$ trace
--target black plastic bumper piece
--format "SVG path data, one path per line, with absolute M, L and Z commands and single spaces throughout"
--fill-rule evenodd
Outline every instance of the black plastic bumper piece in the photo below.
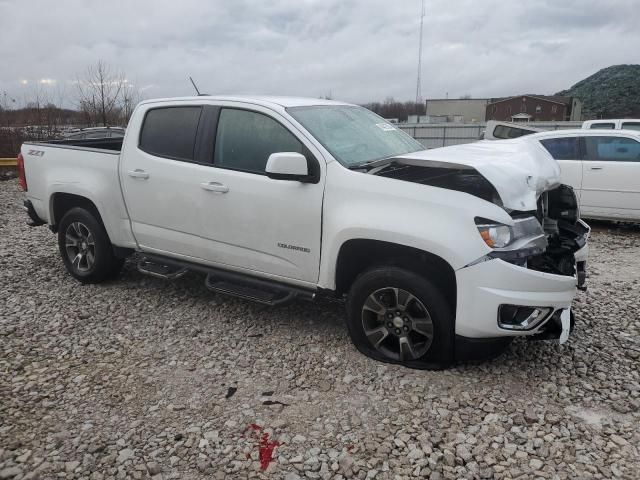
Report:
M 577 262 L 576 271 L 577 269 L 577 280 L 578 278 L 577 286 L 578 290 L 587 291 L 586 279 L 587 275 L 586 268 L 586 262 L 582 261 L 583 262 Z
M 456 335 L 455 340 L 455 360 L 460 362 L 486 360 L 497 357 L 505 351 L 513 340 L 513 337 L 481 338 L 470 338 Z
M 23 208 L 26 212 L 29 218 L 27 225 L 34 227 L 44 225 L 46 222 L 39 218 L 35 210 L 31 201 L 29 200 L 24 200 L 23 204 Z
M 563 310 L 557 310 L 547 322 L 545 323 L 540 332 L 532 336 L 525 337 L 530 341 L 545 340 L 555 340 L 559 339 L 562 332 L 561 315 Z M 570 313 L 570 334 L 575 330 L 575 317 L 572 310 Z

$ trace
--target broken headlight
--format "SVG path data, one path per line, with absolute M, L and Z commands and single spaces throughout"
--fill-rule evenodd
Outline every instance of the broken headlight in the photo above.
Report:
M 498 251 L 510 251 L 524 249 L 533 249 L 542 251 L 546 248 L 547 244 L 546 236 L 540 223 L 535 216 L 529 216 L 527 217 L 514 218 L 514 225 L 507 225 L 483 218 L 476 218 L 475 221 L 481 237 L 487 246 Z

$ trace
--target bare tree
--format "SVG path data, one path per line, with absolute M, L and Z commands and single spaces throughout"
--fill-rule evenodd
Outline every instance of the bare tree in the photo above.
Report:
M 122 73 L 114 70 L 102 61 L 98 61 L 95 65 L 88 67 L 83 78 L 77 78 L 77 89 L 79 108 L 84 114 L 87 121 L 90 125 L 101 125 L 106 126 L 118 121 L 123 92 L 126 88 L 126 79 Z
M 120 123 L 122 126 L 126 126 L 137 104 L 143 99 L 140 91 L 136 85 L 125 80 L 124 88 L 122 89 L 122 93 L 120 105 Z

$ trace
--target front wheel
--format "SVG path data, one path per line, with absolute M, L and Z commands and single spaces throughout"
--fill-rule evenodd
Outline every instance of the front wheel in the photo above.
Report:
M 444 368 L 452 362 L 454 353 L 454 319 L 445 297 L 430 281 L 411 271 L 395 267 L 382 267 L 369 270 L 359 276 L 354 283 L 350 291 L 347 304 L 348 327 L 353 343 L 363 354 L 380 361 L 399 364 L 412 368 L 425 369 Z
M 83 283 L 99 283 L 114 277 L 119 273 L 125 260 L 114 256 L 113 248 L 106 231 L 102 224 L 93 213 L 78 206 L 68 211 L 63 217 L 58 227 L 58 243 L 61 256 L 66 268 L 73 277 Z

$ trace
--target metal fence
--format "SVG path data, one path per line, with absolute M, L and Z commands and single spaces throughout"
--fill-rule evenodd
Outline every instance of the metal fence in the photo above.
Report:
M 435 148 L 460 144 L 470 143 L 478 140 L 485 129 L 485 123 L 465 124 L 448 123 L 430 124 L 410 124 L 407 123 L 394 125 L 404 131 L 420 142 L 427 148 Z M 531 122 L 524 125 L 537 128 L 544 130 L 553 130 L 577 128 L 581 128 L 582 122 Z

